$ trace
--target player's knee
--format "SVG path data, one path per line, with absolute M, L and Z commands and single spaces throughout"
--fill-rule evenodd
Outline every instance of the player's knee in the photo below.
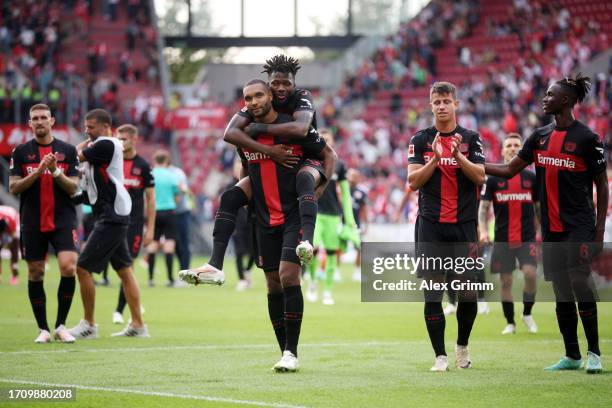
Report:
M 223 209 L 225 211 L 237 211 L 241 207 L 248 204 L 249 196 L 242 187 L 235 186 L 222 193 L 220 199 L 220 203 L 219 210 Z
M 280 277 L 278 273 L 270 272 L 266 272 L 266 279 L 267 289 L 269 294 L 280 293 L 282 292 L 282 287 Z
M 41 266 L 35 265 L 37 266 L 29 266 L 28 269 L 28 280 L 31 281 L 37 282 L 39 281 L 43 281 L 44 277 L 44 266 L 45 265 Z
M 313 192 L 316 184 L 315 178 L 310 172 L 306 170 L 302 170 L 297 174 L 296 179 L 296 186 L 298 193 L 303 193 L 309 191 Z
M 501 283 L 501 286 L 502 290 L 507 290 L 511 289 L 513 281 L 512 280 L 512 276 L 509 274 L 502 274 L 500 279 Z
M 532 266 L 528 266 L 523 269 L 525 280 L 534 281 L 536 280 L 536 268 Z
M 60 273 L 62 277 L 71 277 L 75 276 L 76 270 L 76 265 L 72 264 L 68 264 L 66 265 L 62 265 L 60 268 Z

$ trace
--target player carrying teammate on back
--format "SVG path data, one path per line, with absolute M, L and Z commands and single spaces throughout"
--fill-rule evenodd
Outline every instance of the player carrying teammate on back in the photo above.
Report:
M 278 55 L 266 61 L 263 72 L 268 73 L 268 83 L 273 93 L 273 106 L 276 111 L 293 116 L 293 120 L 286 123 L 269 124 L 254 122 L 254 117 L 245 107 L 233 116 L 226 129 L 224 140 L 238 147 L 247 149 L 270 157 L 277 162 L 287 166 L 297 165 L 298 160 L 286 146 L 278 144 L 274 145 L 264 144 L 252 137 L 262 132 L 283 137 L 286 142 L 300 140 L 311 136 L 316 130 L 316 114 L 310 91 L 302 89 L 295 88 L 295 76 L 300 67 L 297 60 L 283 55 Z M 302 263 L 309 264 L 312 258 L 313 248 L 312 244 L 318 207 L 314 189 L 322 192 L 333 172 L 336 160 L 336 153 L 327 145 L 317 156 L 301 162 L 299 171 L 296 178 L 296 186 L 299 199 L 299 212 L 302 230 L 302 240 L 296 249 Z M 207 264 L 187 271 L 201 273 L 201 283 L 221 284 L 224 282 L 223 263 L 226 249 L 235 227 L 235 221 L 239 208 L 248 204 L 252 195 L 250 181 L 247 176 L 221 195 L 220 205 L 215 218 L 212 255 Z
M 412 190 L 419 190 L 419 208 L 417 242 L 423 244 L 425 256 L 440 256 L 435 251 L 437 247 L 450 247 L 438 243 L 453 243 L 454 256 L 469 257 L 478 240 L 476 222 L 480 187 L 485 181 L 484 164 L 485 160 L 479 134 L 456 124 L 456 111 L 459 106 L 455 86 L 447 82 L 435 82 L 430 89 L 430 103 L 435 119 L 435 126 L 420 131 L 412 138 L 408 150 L 409 170 L 408 181 Z M 432 371 L 448 371 L 448 362 L 444 342 L 445 318 L 442 307 L 443 290 L 426 291 L 424 313 L 426 325 L 436 358 Z M 457 311 L 458 333 L 455 350 L 457 368 L 469 368 L 471 364 L 468 341 L 477 312 L 476 291 L 460 291 Z M 432 268 L 420 270 L 420 275 L 430 281 L 445 282 L 445 273 L 457 278 L 453 271 Z M 470 275 L 472 271 L 465 271 L 464 277 Z
M 487 178 L 479 209 L 480 243 L 490 243 L 487 222 L 491 201 L 493 201 L 495 220 L 494 245 L 490 263 L 492 274 L 500 274 L 502 303 L 503 313 L 508 323 L 501 334 L 513 334 L 517 330 L 514 318 L 514 306 L 512 296 L 512 274 L 516 267 L 517 259 L 524 276 L 523 304 L 524 306 L 522 319 L 530 333 L 537 333 L 537 326 L 531 314 L 535 299 L 537 258 L 536 247 L 535 206 L 539 207 L 535 174 L 528 170 L 524 170 L 509 180 L 493 176 Z M 512 132 L 505 138 L 502 148 L 502 156 L 507 164 L 522 147 L 521 135 Z
M 609 197 L 604 148 L 599 136 L 581 122 L 575 119 L 572 111 L 575 104 L 583 101 L 591 87 L 590 79 L 579 74 L 574 78 L 567 78 L 558 81 L 549 87 L 542 101 L 544 114 L 554 115 L 554 121 L 548 125 L 538 129 L 528 138 L 521 150 L 508 164 L 486 164 L 486 173 L 510 179 L 531 163 L 535 163 L 541 210 L 544 276 L 548 280 L 552 280 L 556 301 L 556 315 L 565 346 L 565 356 L 557 363 L 544 369 L 548 371 L 580 369 L 582 363 L 577 335 L 578 311 L 580 315 L 588 345 L 586 368 L 587 373 L 598 373 L 602 371 L 599 344 L 596 297 L 590 285 L 590 261 L 593 254 L 593 241 L 598 246 L 602 246 Z M 593 203 L 593 183 L 597 191 L 597 212 Z
M 247 149 L 238 149 L 244 169 L 248 171 L 252 188 L 254 208 L 257 220 L 257 239 L 259 251 L 260 266 L 265 272 L 268 291 L 268 310 L 278 343 L 283 354 L 281 359 L 273 368 L 277 371 L 294 371 L 298 370 L 297 349 L 304 306 L 303 297 L 300 284 L 301 264 L 295 250 L 300 238 L 300 223 L 296 182 L 299 167 L 286 167 L 275 162 L 267 155 Z M 272 106 L 272 92 L 264 81 L 256 79 L 249 82 L 243 88 L 245 106 L 258 123 L 278 124 L 290 122 L 292 117 L 276 112 Z M 296 140 L 290 145 L 285 144 L 286 148 L 291 149 L 301 162 L 308 155 L 316 154 L 325 147 L 325 142 L 316 132 L 310 132 L 307 138 Z M 208 278 L 197 271 L 181 271 L 180 275 L 183 280 L 193 284 L 197 284 Z M 283 140 L 268 133 L 261 133 L 255 137 L 264 143 L 280 144 Z

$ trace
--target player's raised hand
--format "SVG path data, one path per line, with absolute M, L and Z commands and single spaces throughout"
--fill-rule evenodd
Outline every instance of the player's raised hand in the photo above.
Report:
M 49 167 L 51 160 L 51 159 L 49 156 L 49 154 L 45 155 L 39 164 L 37 171 L 39 174 L 43 174 Z
M 458 156 L 456 155 L 460 153 L 460 145 L 462 140 L 462 136 L 460 134 L 456 134 L 452 136 L 451 143 L 451 151 L 453 156 Z
M 276 162 L 286 167 L 291 168 L 295 166 L 299 161 L 299 157 L 293 154 L 291 147 L 283 144 L 278 144 L 270 147 L 267 154 Z
M 49 163 L 48 167 L 49 171 L 53 172 L 56 170 L 57 166 L 57 159 L 55 155 L 56 154 L 50 153 L 45 156 L 45 157 L 49 156 Z
M 435 158 L 439 160 L 442 156 L 443 151 L 442 146 L 439 138 L 441 133 L 437 132 L 432 144 L 432 149 L 435 156 Z

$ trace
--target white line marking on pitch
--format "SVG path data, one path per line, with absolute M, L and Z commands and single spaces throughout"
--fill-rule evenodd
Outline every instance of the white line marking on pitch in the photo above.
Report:
M 268 344 L 255 344 L 233 345 L 198 345 L 176 346 L 131 347 L 125 348 L 110 348 L 88 349 L 69 348 L 57 350 L 25 350 L 4 352 L 0 352 L 0 355 L 23 354 L 31 354 L 72 353 L 84 352 L 88 353 L 125 352 L 143 352 L 156 351 L 179 350 L 221 350 L 244 349 L 268 349 L 273 348 L 272 342 Z M 345 343 L 324 343 L 300 344 L 300 348 L 319 347 L 328 348 L 354 346 L 358 347 L 377 346 L 386 346 L 408 344 L 412 342 L 368 342 L 356 343 L 347 342 Z
M 266 349 L 273 348 L 271 343 L 267 344 L 204 345 L 168 346 L 136 347 L 114 348 L 91 348 L 86 349 L 76 348 L 68 348 L 70 345 L 62 345 L 67 347 L 63 349 L 47 350 L 24 350 L 0 352 L 0 356 L 7 355 L 51 354 L 76 353 L 110 353 L 133 352 L 141 352 L 195 350 L 215 350 Z M 349 347 L 398 346 L 416 344 L 424 344 L 424 340 L 411 340 L 409 341 L 383 342 L 382 341 L 360 342 L 322 343 L 300 344 L 300 348 L 324 348 Z M 472 340 L 476 344 L 488 345 L 507 344 L 515 344 L 517 341 L 505 340 L 482 341 Z M 529 339 L 527 343 L 534 344 L 550 344 L 557 343 L 561 340 L 545 339 Z M 600 343 L 611 343 L 612 339 L 600 339 Z
M 280 403 L 272 403 L 250 400 L 241 400 L 229 398 L 207 396 L 184 394 L 179 394 L 167 392 L 159 392 L 138 390 L 118 388 L 112 388 L 91 386 L 72 384 L 60 384 L 41 382 L 28 381 L 6 378 L 0 378 L 0 382 L 16 384 L 23 384 L 50 387 L 68 387 L 85 390 L 99 391 L 121 393 L 128 393 L 149 396 L 154 396 L 208 401 L 229 403 L 245 405 L 250 405 L 266 407 L 285 408 L 304 408 L 303 406 L 299 406 Z

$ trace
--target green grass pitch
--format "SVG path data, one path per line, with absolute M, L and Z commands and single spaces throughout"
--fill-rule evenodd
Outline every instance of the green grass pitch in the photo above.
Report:
M 548 373 L 541 369 L 557 361 L 564 354 L 552 303 L 539 303 L 534 306 L 534 316 L 539 326 L 539 334 L 529 336 L 519 320 L 517 335 L 500 336 L 504 323 L 500 304 L 491 304 L 491 314 L 477 317 L 470 344 L 473 368 L 463 371 L 453 368 L 447 373 L 432 373 L 428 371 L 434 360 L 422 316 L 422 303 L 361 303 L 359 285 L 349 280 L 353 267 L 343 266 L 344 282 L 335 286 L 335 306 L 306 303 L 299 353 L 301 368 L 298 373 L 278 374 L 269 370 L 280 356 L 268 317 L 263 272 L 254 270 L 254 287 L 247 292 L 237 293 L 235 271 L 232 259 L 226 262 L 227 283 L 221 287 L 204 286 L 172 289 L 165 288 L 165 265 L 158 259 L 156 288 L 146 288 L 146 272 L 139 266 L 137 273 L 142 289 L 142 298 L 146 311 L 144 317 L 152 335 L 150 339 L 111 338 L 110 334 L 121 328 L 111 323 L 111 315 L 116 302 L 118 278 L 111 272 L 112 288 L 97 288 L 96 312 L 101 338 L 68 345 L 54 343 L 39 345 L 32 343 L 37 333 L 27 296 L 25 263 L 21 263 L 21 279 L 18 287 L 8 286 L 8 264 L 4 266 L 3 282 L 0 286 L 0 389 L 32 387 L 36 384 L 72 385 L 77 387 L 76 402 L 54 403 L 52 407 L 226 407 L 249 406 L 366 407 L 604 407 L 612 403 L 612 303 L 599 303 L 601 347 L 605 372 L 600 375 L 587 375 L 584 371 Z M 50 326 L 55 320 L 58 277 L 56 262 L 52 257 L 45 284 Z M 447 351 L 454 366 L 453 341 L 456 335 L 456 319 L 452 315 L 447 321 Z M 81 299 L 76 293 L 67 326 L 75 325 L 82 316 Z M 48 403 L 12 402 L 0 400 L 0 407 L 43 406 Z M 585 355 L 586 342 L 579 326 L 581 349 Z M 516 311 L 519 319 L 522 308 L 517 302 Z

